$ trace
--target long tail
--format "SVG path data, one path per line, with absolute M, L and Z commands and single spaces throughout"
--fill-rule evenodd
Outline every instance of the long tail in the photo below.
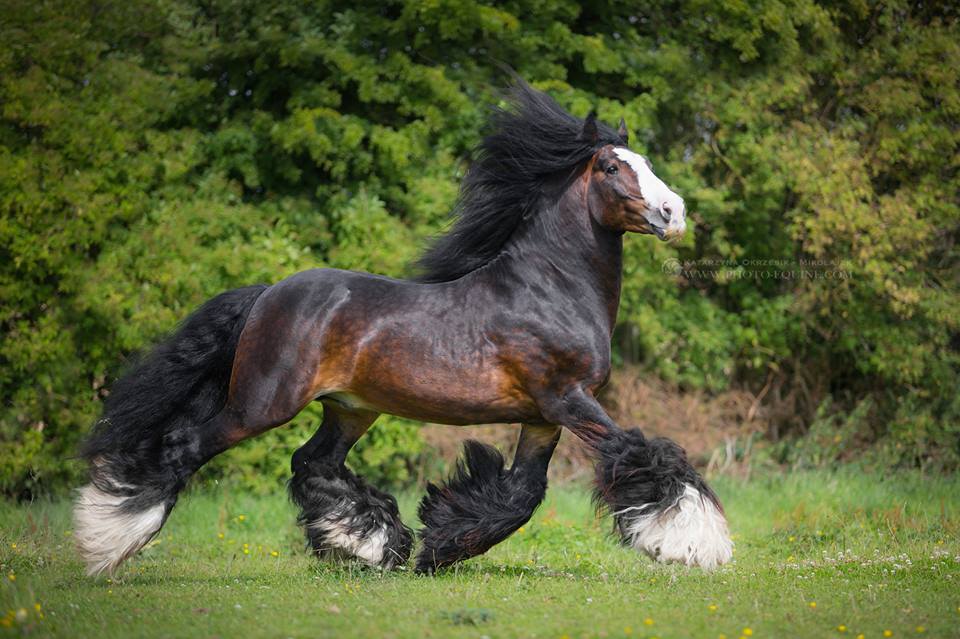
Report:
M 157 346 L 114 384 L 104 406 L 104 412 L 82 449 L 82 455 L 90 464 L 90 483 L 79 489 L 74 510 L 76 544 L 86 563 L 88 574 L 112 572 L 122 561 L 139 550 L 160 530 L 188 476 L 170 460 L 168 440 L 196 430 L 224 407 L 239 336 L 254 303 L 267 287 L 260 285 L 231 290 L 208 301 L 184 321 L 172 337 Z

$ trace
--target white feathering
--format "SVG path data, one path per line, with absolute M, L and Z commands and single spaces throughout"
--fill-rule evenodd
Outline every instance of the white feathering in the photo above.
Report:
M 332 546 L 331 550 L 336 549 L 355 557 L 374 567 L 379 566 L 384 557 L 388 540 L 387 528 L 386 523 L 368 536 L 358 535 L 349 525 L 347 516 L 332 513 L 307 524 L 308 529 L 319 531 L 323 533 L 327 542 Z
M 165 506 L 161 503 L 139 512 L 124 512 L 122 506 L 131 497 L 113 495 L 102 491 L 91 483 L 79 489 L 74 508 L 74 534 L 77 546 L 87 566 L 87 575 L 97 575 L 105 572 L 111 575 L 118 565 L 142 548 L 159 530 L 163 524 L 165 516 Z
M 647 504 L 622 510 L 616 513 L 624 539 L 634 548 L 663 563 L 681 563 L 709 570 L 730 561 L 733 553 L 733 543 L 730 538 L 726 520 L 713 501 L 705 497 L 694 486 L 686 485 L 683 493 L 674 505 L 662 512 L 649 512 L 654 504 Z M 631 512 L 640 513 L 631 518 Z

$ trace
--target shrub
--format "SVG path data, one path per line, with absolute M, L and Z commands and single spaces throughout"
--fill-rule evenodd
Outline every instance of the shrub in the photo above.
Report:
M 566 0 L 493 6 L 469 2 L 368 4 L 174 0 L 108 4 L 82 0 L 47 3 L 10 0 L 0 33 L 0 309 L 0 491 L 23 496 L 71 484 L 79 468 L 69 460 L 128 355 L 156 340 L 197 304 L 226 288 L 280 278 L 302 268 L 329 265 L 402 276 L 421 239 L 440 231 L 502 75 L 491 60 L 505 60 L 579 116 L 595 106 L 604 121 L 628 120 L 635 149 L 652 157 L 657 173 L 686 197 L 692 233 L 678 246 L 628 238 L 617 355 L 685 388 L 718 391 L 734 384 L 758 389 L 771 380 L 805 398 L 786 431 L 840 427 L 868 400 L 868 438 L 905 464 L 955 468 L 960 459 L 957 261 L 960 35 L 955 10 L 938 3 L 781 1 L 581 4 Z M 418 454 L 416 435 L 390 420 L 376 429 L 352 458 L 386 480 L 404 481 L 401 460 Z M 288 449 L 307 432 L 296 427 L 234 453 L 273 481 L 283 475 Z M 668 258 L 695 265 L 722 264 L 721 272 L 663 271 Z M 757 259 L 777 264 L 775 277 L 757 277 Z

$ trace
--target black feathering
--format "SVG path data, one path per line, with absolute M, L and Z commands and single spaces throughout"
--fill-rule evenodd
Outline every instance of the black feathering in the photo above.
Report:
M 719 499 L 690 463 L 683 448 L 668 438 L 647 439 L 638 428 L 610 433 L 598 446 L 599 459 L 596 468 L 594 500 L 598 507 L 613 514 L 616 527 L 621 528 L 621 512 L 640 505 L 649 505 L 650 512 L 661 513 L 673 507 L 684 493 L 685 485 L 691 485 L 722 512 Z
M 428 573 L 482 553 L 502 541 L 528 521 L 544 497 L 547 487 L 546 474 L 526 473 L 515 469 L 505 470 L 503 457 L 496 448 L 469 439 L 464 445 L 464 458 L 458 462 L 455 470 L 444 486 L 428 484 L 426 494 L 419 507 L 419 517 L 424 526 L 420 533 L 423 544 L 416 561 L 416 571 Z

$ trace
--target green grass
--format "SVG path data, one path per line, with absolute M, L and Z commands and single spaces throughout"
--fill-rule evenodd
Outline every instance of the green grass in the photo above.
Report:
M 3 571 L 0 614 L 9 614 L 2 633 L 98 638 L 142 636 L 203 637 L 651 637 L 857 637 L 882 637 L 886 629 L 895 637 L 957 637 L 960 633 L 960 479 L 906 475 L 884 478 L 843 472 L 756 478 L 748 482 L 721 478 L 714 483 L 725 503 L 736 543 L 735 563 L 712 573 L 676 566 L 661 566 L 617 545 L 608 534 L 608 520 L 595 518 L 585 492 L 573 489 L 554 490 L 530 524 L 488 554 L 433 578 L 401 571 L 384 574 L 349 563 L 324 564 L 306 555 L 285 496 L 255 497 L 228 491 L 197 493 L 183 499 L 158 539 L 112 580 L 86 578 L 70 541 L 69 503 L 61 501 L 28 505 L 0 504 L 0 561 Z M 401 500 L 408 521 L 413 521 L 416 495 Z

